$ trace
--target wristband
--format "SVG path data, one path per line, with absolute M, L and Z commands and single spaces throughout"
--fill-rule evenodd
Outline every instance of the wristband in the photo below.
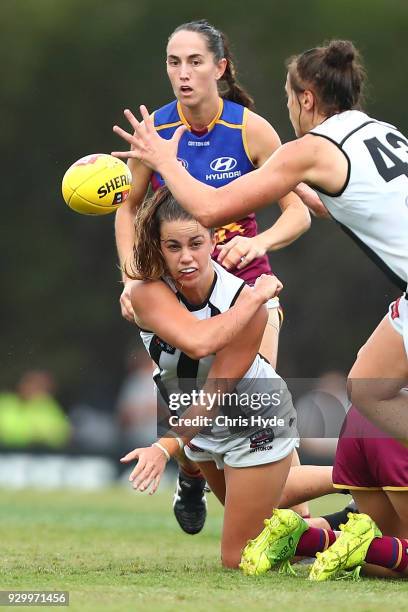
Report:
M 175 433 L 171 431 L 167 432 L 172 436 L 173 436 L 175 440 L 176 440 L 179 446 L 180 450 L 183 450 L 184 446 L 184 443 L 182 439 Z
M 184 443 L 181 437 L 177 436 L 176 435 L 176 439 L 179 445 L 180 450 L 183 450 L 184 446 Z
M 156 442 L 151 445 L 157 447 L 163 452 L 165 456 L 167 461 L 169 461 L 171 457 L 167 449 L 158 442 Z

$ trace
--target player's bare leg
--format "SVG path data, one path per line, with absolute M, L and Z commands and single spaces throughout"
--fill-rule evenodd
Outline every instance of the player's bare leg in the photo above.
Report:
M 381 490 L 364 491 L 360 490 L 354 490 L 353 495 L 360 511 L 370 516 L 375 522 L 381 530 L 384 535 L 394 535 L 398 537 L 396 530 L 399 526 L 399 518 L 396 511 L 385 492 Z
M 178 464 L 179 468 L 181 468 L 186 474 L 191 475 L 195 475 L 200 472 L 200 468 L 199 464 L 189 459 L 185 454 L 183 450 L 180 450 L 174 457 Z
M 386 493 L 388 498 L 399 518 L 399 523 L 397 536 L 408 540 L 408 491 L 388 491 L 387 489 Z
M 359 352 L 357 359 L 349 374 L 348 385 L 351 400 L 357 409 L 381 429 L 397 438 L 408 440 L 408 392 L 402 388 L 408 385 L 408 361 L 403 338 L 393 327 L 386 316 L 379 325 Z
M 283 490 L 279 505 L 280 508 L 291 508 L 299 514 L 296 508 L 300 504 L 325 495 L 339 492 L 333 487 L 332 478 L 332 466 L 319 466 L 299 465 L 297 466 L 292 466 L 289 472 L 287 480 Z
M 284 494 L 289 494 L 285 504 L 280 507 L 290 508 L 303 517 L 310 517 L 310 512 L 308 502 L 310 500 L 332 492 L 331 471 L 331 466 L 302 466 L 299 459 L 297 449 L 295 448 L 292 455 L 291 469 L 285 487 Z M 315 483 L 313 477 L 317 477 L 321 480 Z M 294 495 L 292 499 L 300 501 L 290 501 L 290 494 Z M 319 467 L 325 468 L 321 471 Z M 312 471 L 310 468 L 316 468 Z M 318 493 L 314 494 L 317 489 Z
M 211 490 L 223 506 L 225 503 L 225 499 L 226 491 L 224 470 L 219 470 L 216 466 L 214 461 L 203 461 L 198 464 Z
M 370 500 L 370 493 L 363 495 L 363 499 L 361 503 L 366 506 L 370 506 L 371 511 L 378 514 L 380 518 L 377 524 L 381 525 L 380 521 L 384 521 L 384 527 L 382 531 L 384 535 L 390 535 L 401 540 L 406 543 L 406 547 L 408 547 L 408 491 L 384 491 L 381 498 L 377 497 Z M 367 575 L 379 577 L 408 578 L 408 567 L 402 572 L 398 572 L 390 570 L 371 564 L 366 564 L 363 568 L 363 573 Z
M 269 517 L 273 509 L 277 507 L 290 466 L 291 457 L 289 456 L 279 461 L 263 465 L 245 468 L 233 468 L 225 466 L 226 495 L 224 519 L 221 548 L 222 562 L 225 567 L 237 568 L 241 558 L 241 552 L 248 540 L 255 537 L 262 530 L 265 518 Z
M 268 321 L 263 336 L 259 351 L 271 364 L 274 369 L 276 369 L 278 352 L 280 325 L 281 326 L 283 316 L 278 308 L 268 308 Z M 300 503 L 292 508 L 292 509 L 303 517 L 309 516 L 309 507 L 307 503 Z M 295 449 L 292 456 L 292 466 L 299 466 L 300 462 L 297 450 Z

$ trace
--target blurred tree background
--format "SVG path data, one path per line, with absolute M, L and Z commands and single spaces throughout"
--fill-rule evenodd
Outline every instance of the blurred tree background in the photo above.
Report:
M 407 0 L 289 0 L 285 2 L 273 0 L 226 0 L 199 4 L 178 0 L 2 0 L 0 8 L 0 48 L 2 60 L 1 110 L 2 200 L 6 210 L 2 218 L 2 317 L 0 389 L 13 385 L 22 371 L 34 367 L 47 367 L 56 374 L 66 404 L 81 400 L 110 404 L 124 373 L 125 354 L 130 344 L 137 341 L 137 329 L 121 319 L 118 301 L 121 290 L 113 233 L 113 217 L 90 218 L 77 215 L 65 206 L 60 193 L 60 181 L 67 167 L 84 154 L 110 151 L 124 146 L 110 130 L 114 122 L 123 124 L 122 109 L 145 103 L 151 110 L 173 99 L 165 70 L 165 47 L 168 36 L 179 23 L 204 17 L 229 34 L 237 60 L 241 81 L 255 97 L 258 112 L 272 122 L 284 142 L 293 138 L 284 96 L 285 58 L 334 37 L 352 39 L 363 54 L 370 79 L 366 107 L 368 112 L 408 132 L 405 98 L 408 86 L 406 74 L 408 7 Z M 317 376 L 328 368 L 348 369 L 360 345 L 383 315 L 389 302 L 398 292 L 331 221 L 314 221 L 312 229 L 294 245 L 271 256 L 272 266 L 286 285 L 282 299 L 287 317 L 281 335 L 279 370 L 283 376 Z M 273 206 L 258 215 L 262 227 L 270 225 L 276 214 Z

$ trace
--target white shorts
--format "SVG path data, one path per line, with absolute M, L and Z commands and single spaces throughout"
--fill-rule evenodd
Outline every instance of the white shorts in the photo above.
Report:
M 389 320 L 394 329 L 401 335 L 402 334 L 406 353 L 408 358 L 408 294 L 403 294 L 402 296 L 390 304 L 388 314 Z
M 236 468 L 248 467 L 276 462 L 284 458 L 290 454 L 298 444 L 298 438 L 289 438 L 268 436 L 268 430 L 266 430 L 264 436 L 260 436 L 261 432 L 259 431 L 245 438 L 237 438 L 229 442 L 221 441 L 211 450 L 204 450 L 190 442 L 184 449 L 186 456 L 194 462 L 211 461 L 215 462 L 217 469 L 222 470 L 225 465 Z

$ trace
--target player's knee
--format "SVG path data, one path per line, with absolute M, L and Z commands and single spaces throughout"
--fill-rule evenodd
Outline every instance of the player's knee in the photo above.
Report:
M 233 569 L 237 569 L 239 565 L 241 558 L 241 548 L 226 546 L 222 548 L 221 554 L 221 558 L 222 566 L 226 568 Z

